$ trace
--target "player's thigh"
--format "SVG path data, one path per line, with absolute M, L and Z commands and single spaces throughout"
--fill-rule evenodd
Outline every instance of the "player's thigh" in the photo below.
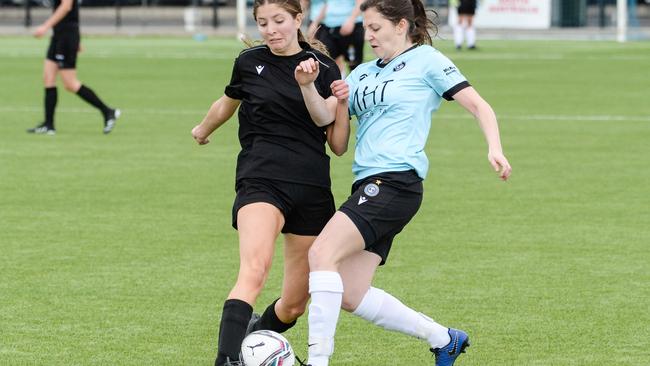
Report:
M 274 249 L 275 241 L 281 230 L 284 220 L 281 211 L 272 204 L 264 202 L 255 202 L 244 206 L 239 209 L 237 213 L 237 221 L 239 237 L 240 256 L 241 270 L 262 271 L 267 274 L 271 265 Z
M 317 270 L 337 270 L 338 265 L 346 258 L 355 253 L 364 249 L 364 239 L 354 222 L 345 214 L 338 210 L 327 224 L 310 249 L 309 256 L 310 268 L 312 271 Z

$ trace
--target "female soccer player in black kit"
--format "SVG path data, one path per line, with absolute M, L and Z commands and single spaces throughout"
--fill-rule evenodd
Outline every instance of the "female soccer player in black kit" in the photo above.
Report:
M 108 107 L 91 89 L 81 84 L 77 77 L 76 70 L 76 61 L 80 43 L 79 20 L 79 6 L 77 0 L 53 0 L 54 13 L 34 31 L 34 36 L 39 38 L 45 35 L 49 29 L 54 29 L 44 64 L 43 76 L 45 88 L 45 121 L 37 126 L 26 130 L 31 133 L 54 135 L 56 131 L 54 125 L 54 116 L 57 100 L 56 76 L 60 75 L 66 90 L 75 93 L 84 100 L 98 109 L 102 113 L 104 120 L 103 132 L 106 134 L 111 132 L 115 125 L 116 120 L 120 114 L 120 110 Z
M 299 316 L 304 313 L 308 299 L 308 249 L 336 209 L 330 188 L 329 161 L 325 148 L 326 140 L 334 154 L 341 155 L 347 148 L 348 128 L 339 129 L 333 123 L 338 102 L 331 85 L 340 78 L 340 72 L 334 61 L 317 48 L 322 44 L 307 43 L 300 30 L 302 15 L 299 0 L 254 0 L 253 13 L 264 44 L 243 50 L 235 61 L 230 83 L 225 89 L 225 94 L 212 105 L 202 122 L 192 129 L 193 138 L 201 145 L 208 143 L 208 136 L 229 119 L 238 108 L 240 150 L 236 171 L 236 195 L 232 212 L 232 223 L 239 233 L 240 266 L 238 277 L 224 304 L 220 325 L 218 350 L 215 366 L 239 365 L 240 346 L 247 330 L 267 329 L 282 332 L 292 327 Z M 266 308 L 260 319 L 249 326 L 254 305 L 267 279 L 273 255 L 275 240 L 280 233 L 284 233 L 284 276 L 281 297 Z M 310 59 L 319 62 L 321 71 L 314 82 L 298 82 L 308 74 L 302 71 L 301 62 Z

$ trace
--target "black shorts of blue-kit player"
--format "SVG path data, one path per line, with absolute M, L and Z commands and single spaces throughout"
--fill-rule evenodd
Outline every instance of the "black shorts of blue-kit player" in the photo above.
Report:
M 363 24 L 360 22 L 355 24 L 352 34 L 344 36 L 340 35 L 340 27 L 328 27 L 324 25 L 320 25 L 314 37 L 322 42 L 328 51 L 330 58 L 335 59 L 340 56 L 344 56 L 345 59 L 350 65 L 351 70 L 363 61 L 364 33 Z
M 375 253 L 382 258 L 380 265 L 385 264 L 395 237 L 415 215 L 421 205 L 423 193 L 422 179 L 412 170 L 399 172 L 387 172 L 365 178 L 354 183 L 352 187 L 352 193 L 346 202 L 342 204 L 339 210 L 348 216 L 359 230 L 364 240 L 365 250 Z
M 460 0 L 460 2 L 458 8 L 458 14 L 463 15 L 475 15 L 475 13 L 477 5 L 477 1 L 475 0 Z
M 298 235 L 313 236 L 318 235 L 335 212 L 334 199 L 330 190 L 322 187 L 263 178 L 242 178 L 236 184 L 236 196 L 232 211 L 232 226 L 237 229 L 237 214 L 240 208 L 248 204 L 259 202 L 266 202 L 278 208 L 283 214 L 285 222 L 281 232 Z

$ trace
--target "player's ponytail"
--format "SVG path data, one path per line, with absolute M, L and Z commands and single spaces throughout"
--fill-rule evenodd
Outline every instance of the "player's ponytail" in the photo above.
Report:
M 411 0 L 414 16 L 410 26 L 409 35 L 413 42 L 419 45 L 425 44 L 432 45 L 432 37 L 430 32 L 432 32 L 434 37 L 437 33 L 437 25 L 427 16 L 427 12 L 421 0 Z M 431 11 L 437 18 L 437 13 L 432 10 Z

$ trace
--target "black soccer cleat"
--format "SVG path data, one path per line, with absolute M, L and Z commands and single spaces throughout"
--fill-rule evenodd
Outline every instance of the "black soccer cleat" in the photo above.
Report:
M 255 327 L 256 323 L 260 320 L 261 316 L 260 315 L 256 313 L 252 313 L 251 318 L 249 321 L 246 331 L 245 336 L 246 336 L 255 331 Z
M 103 133 L 106 134 L 110 133 L 113 129 L 115 127 L 116 121 L 120 116 L 121 114 L 121 110 L 119 109 L 113 109 L 109 111 L 109 112 L 105 117 L 104 127 L 103 129 Z
M 47 125 L 43 122 L 35 127 L 25 130 L 29 133 L 39 134 L 54 135 L 56 134 L 56 130 L 54 128 Z

